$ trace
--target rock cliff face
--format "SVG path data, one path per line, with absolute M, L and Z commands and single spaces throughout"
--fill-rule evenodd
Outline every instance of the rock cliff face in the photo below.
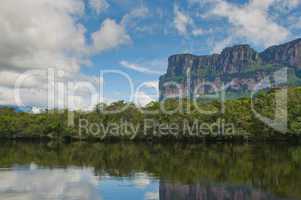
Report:
M 297 40 L 281 45 L 277 46 L 273 46 L 262 52 L 260 55 L 263 59 L 264 63 L 274 63 L 287 64 L 291 66 L 296 67 L 301 70 L 301 39 L 297 39 Z
M 255 85 L 265 78 L 271 76 L 277 71 L 283 68 L 288 68 L 288 84 L 301 85 L 301 38 L 291 42 L 277 46 L 273 46 L 260 53 L 257 52 L 248 45 L 238 45 L 226 48 L 219 54 L 215 54 L 207 56 L 198 56 L 187 54 L 174 55 L 169 58 L 167 73 L 160 77 L 160 99 L 169 98 L 174 98 L 187 97 L 194 98 L 205 94 L 209 94 L 221 89 L 222 85 L 227 85 L 226 93 L 231 97 L 239 97 L 247 94 L 254 89 Z

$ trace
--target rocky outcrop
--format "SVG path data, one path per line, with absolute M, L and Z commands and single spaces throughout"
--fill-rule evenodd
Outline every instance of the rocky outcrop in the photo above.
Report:
M 217 65 L 217 67 L 220 67 L 224 74 L 225 73 L 238 73 L 244 70 L 244 67 L 248 67 L 252 65 L 253 64 L 260 62 L 260 59 L 258 53 L 248 45 L 237 45 L 239 46 L 235 46 L 224 49 L 219 57 Z
M 289 74 L 298 79 L 298 74 L 301 74 L 301 39 L 300 39 L 284 44 L 270 47 L 261 53 L 256 52 L 255 50 L 248 45 L 238 45 L 226 48 L 219 54 L 215 54 L 207 56 L 197 56 L 189 54 L 184 54 L 174 55 L 169 58 L 167 73 L 160 77 L 160 82 L 159 86 L 160 90 L 160 99 L 179 97 L 191 97 L 193 98 L 200 95 L 212 93 L 216 88 L 220 89 L 222 85 L 229 85 L 227 88 L 228 92 L 235 96 L 241 96 L 247 93 L 254 88 L 254 86 L 264 78 L 272 74 L 276 71 L 284 67 L 289 68 L 290 72 Z
M 262 52 L 260 55 L 265 63 L 276 63 L 287 64 L 291 66 L 298 67 L 296 68 L 301 69 L 301 39 L 298 39 L 291 42 L 284 44 L 276 46 L 273 46 Z

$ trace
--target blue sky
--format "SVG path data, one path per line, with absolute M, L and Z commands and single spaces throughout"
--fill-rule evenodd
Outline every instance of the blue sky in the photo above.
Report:
M 125 24 L 127 32 L 131 38 L 131 42 L 92 57 L 93 67 L 89 68 L 83 68 L 82 72 L 91 74 L 103 69 L 116 69 L 124 71 L 132 77 L 136 84 L 147 81 L 157 81 L 160 73 L 165 73 L 167 66 L 167 57 L 173 54 L 184 53 L 190 53 L 200 55 L 205 54 L 218 53 L 226 46 L 241 43 L 246 43 L 250 44 L 259 51 L 270 45 L 288 41 L 299 37 L 301 32 L 300 7 L 299 1 L 285 1 L 259 0 L 249 1 L 237 0 L 233 1 L 203 0 L 169 1 L 159 0 L 145 1 L 141 0 L 121 1 L 108 1 L 109 7 L 101 13 L 97 15 L 91 10 L 83 20 L 89 32 L 95 32 L 104 19 L 111 18 L 121 23 L 127 16 L 129 21 Z M 123 90 L 122 83 L 115 79 L 110 81 L 114 86 L 110 87 L 110 91 L 116 91 Z M 126 68 L 126 64 L 131 64 L 144 69 L 154 71 L 154 73 L 147 73 L 142 70 Z M 121 92 L 117 95 L 113 93 L 109 94 L 112 98 L 119 98 L 123 99 L 126 94 Z M 251 32 L 244 26 L 253 26 L 255 25 Z M 140 12 L 139 16 L 134 15 Z M 237 19 L 241 17 L 246 19 Z
M 44 69 L 49 66 L 53 66 L 67 73 L 60 79 L 67 81 L 93 80 L 98 76 L 100 71 L 109 70 L 118 70 L 128 74 L 133 82 L 135 88 L 144 83 L 143 89 L 134 96 L 143 104 L 156 99 L 156 87 L 159 76 L 167 70 L 167 60 L 170 55 L 181 53 L 189 53 L 200 55 L 219 53 L 224 47 L 246 42 L 259 51 L 269 46 L 289 41 L 301 37 L 301 0 L 173 0 L 63 0 L 59 1 L 45 0 L 25 0 L 21 2 L 17 0 L 3 0 L 0 10 L 0 34 L 2 38 L 0 44 L 0 74 L 0 104 L 16 104 L 13 95 L 13 81 L 23 73 L 33 69 Z M 128 100 L 129 88 L 127 81 L 123 77 L 111 74 L 106 76 L 101 81 L 105 89 L 105 100 L 109 102 L 123 99 Z M 38 77 L 31 77 L 21 96 L 26 105 L 39 105 L 45 104 L 45 92 L 42 85 L 46 82 L 42 74 Z M 79 101 L 84 101 L 77 95 Z

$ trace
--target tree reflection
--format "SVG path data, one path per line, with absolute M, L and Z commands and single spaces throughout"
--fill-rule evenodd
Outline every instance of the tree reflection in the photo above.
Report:
M 159 189 L 160 196 L 160 200 L 280 200 L 280 198 L 276 197 L 270 193 L 263 192 L 259 190 L 253 189 L 249 187 L 243 186 L 212 185 L 200 184 L 193 184 L 189 185 L 170 183 L 162 181 L 160 183 L 160 191 Z
M 250 145 L 231 145 L 221 144 L 207 145 L 185 144 L 152 144 L 140 143 L 136 144 L 128 143 L 103 144 L 95 143 L 75 143 L 63 145 L 52 144 L 14 143 L 0 143 L 0 168 L 8 168 L 18 165 L 27 165 L 34 163 L 40 166 L 48 168 L 66 168 L 69 166 L 73 166 L 85 168 L 89 167 L 93 168 L 95 175 L 101 176 L 102 175 L 129 177 L 138 172 L 144 172 L 162 180 L 161 188 L 167 188 L 162 191 L 172 191 L 168 193 L 174 193 L 178 190 L 184 195 L 183 199 L 186 193 L 197 197 L 199 193 L 206 192 L 206 194 L 212 193 L 215 187 L 218 191 L 225 191 L 225 196 L 230 195 L 229 199 L 235 198 L 242 199 L 255 199 L 256 195 L 259 195 L 259 199 L 274 199 L 272 195 L 283 198 L 290 198 L 301 199 L 301 147 L 284 144 L 270 145 L 266 144 Z M 162 198 L 168 199 L 167 193 L 162 192 Z M 207 185 L 212 183 L 214 186 Z M 249 188 L 257 189 L 255 191 Z

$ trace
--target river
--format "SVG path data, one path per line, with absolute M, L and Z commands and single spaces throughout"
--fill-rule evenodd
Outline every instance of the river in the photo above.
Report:
M 213 200 L 234 199 L 238 200 L 249 199 L 259 200 L 301 199 L 301 147 L 282 143 L 272 145 L 268 144 L 177 144 L 113 143 L 109 144 L 95 143 L 80 143 L 64 144 L 46 143 L 0 142 L 0 200 L 7 200 L 107 200 L 134 199 L 159 200 Z

